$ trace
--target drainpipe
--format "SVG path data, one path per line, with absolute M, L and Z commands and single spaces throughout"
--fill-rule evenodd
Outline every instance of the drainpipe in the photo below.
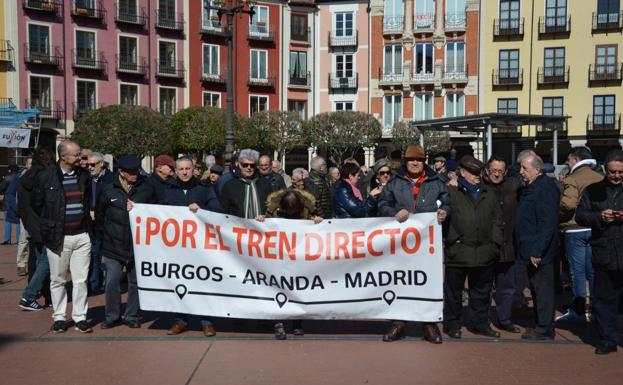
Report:
M 67 52 L 66 29 L 67 27 L 66 22 L 67 18 L 64 7 L 62 7 L 63 17 L 62 31 L 63 49 L 63 54 L 65 62 L 64 64 L 64 68 L 65 76 L 67 73 L 67 58 L 68 60 Z M 64 87 L 63 86 L 64 97 L 65 119 L 64 130 L 64 134 L 67 138 L 67 132 L 68 110 L 69 112 L 68 105 L 68 99 L 67 84 L 68 78 L 72 79 L 74 77 L 63 76 L 63 81 Z M 69 68 L 71 68 L 71 62 Z

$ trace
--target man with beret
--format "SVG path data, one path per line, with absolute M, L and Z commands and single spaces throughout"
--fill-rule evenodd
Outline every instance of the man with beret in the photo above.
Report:
M 127 155 L 120 158 L 117 163 L 118 171 L 113 177 L 113 181 L 103 187 L 96 206 L 96 227 L 102 238 L 102 253 L 106 269 L 105 296 L 105 320 L 101 325 L 101 329 L 107 329 L 115 326 L 123 322 L 131 328 L 140 328 L 140 321 L 138 316 L 139 306 L 139 301 L 130 222 L 128 212 L 132 209 L 133 203 L 155 203 L 157 198 L 153 188 L 139 173 L 140 161 L 135 155 Z M 121 299 L 120 284 L 122 272 L 125 268 L 128 281 L 128 298 L 123 321 L 120 313 Z
M 459 160 L 460 172 L 458 187 L 450 186 L 449 191 L 453 213 L 449 221 L 446 243 L 444 293 L 444 332 L 452 338 L 461 338 L 462 296 L 466 278 L 468 282 L 469 292 L 469 306 L 472 314 L 471 331 L 476 334 L 496 338 L 501 335 L 490 327 L 488 316 L 490 299 L 494 278 L 494 264 L 497 258 L 503 235 L 502 230 L 501 209 L 495 191 L 481 182 L 481 174 L 484 166 L 482 162 L 470 155 L 465 155 Z
M 443 174 L 447 172 L 446 167 L 446 158 L 442 156 L 438 156 L 434 158 L 434 167 L 435 171 L 439 174 Z
M 164 199 L 164 194 L 168 184 L 173 175 L 175 168 L 175 161 L 171 156 L 164 154 L 162 155 L 158 155 L 155 159 L 155 170 L 146 180 L 154 189 L 157 195 L 159 201 Z
M 214 187 L 222 175 L 224 171 L 223 167 L 217 164 L 215 164 L 210 167 L 209 185 Z
M 432 212 L 437 213 L 438 222 L 442 224 L 450 213 L 450 199 L 447 186 L 435 171 L 425 164 L 426 156 L 423 148 L 418 145 L 409 145 L 405 151 L 401 168 L 384 187 L 379 197 L 378 204 L 378 216 L 393 216 L 400 222 L 404 222 L 411 213 L 423 213 Z M 442 343 L 442 338 L 439 329 L 435 323 L 423 323 L 423 337 L 426 341 L 436 344 Z M 406 328 L 405 322 L 396 320 L 389 331 L 383 337 L 383 341 L 388 342 L 399 340 L 405 336 Z

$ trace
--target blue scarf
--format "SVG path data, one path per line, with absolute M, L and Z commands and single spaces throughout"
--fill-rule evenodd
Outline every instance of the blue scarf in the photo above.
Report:
M 481 190 L 481 184 L 473 185 L 467 182 L 463 177 L 459 177 L 458 182 L 460 187 L 470 195 L 474 203 L 478 200 Z

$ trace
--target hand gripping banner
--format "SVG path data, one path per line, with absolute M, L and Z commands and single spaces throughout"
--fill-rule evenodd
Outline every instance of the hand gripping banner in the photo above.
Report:
M 223 317 L 263 319 L 392 319 L 436 322 L 442 320 L 443 292 L 441 226 L 437 224 L 435 213 L 411 215 L 407 221 L 400 223 L 393 218 L 330 219 L 315 225 L 311 220 L 267 219 L 263 222 L 200 210 L 194 214 L 186 207 L 136 204 L 130 214 L 141 309 Z

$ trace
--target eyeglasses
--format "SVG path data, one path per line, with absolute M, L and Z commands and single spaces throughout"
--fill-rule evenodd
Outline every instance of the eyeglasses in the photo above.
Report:
M 90 167 L 95 167 L 100 163 L 98 162 L 94 163 L 88 163 L 87 166 Z
M 501 175 L 505 174 L 505 171 L 503 170 L 489 169 L 487 170 L 489 174 L 497 175 Z
M 240 168 L 253 168 L 255 167 L 255 163 L 240 163 Z
M 382 176 L 386 175 L 390 175 L 391 173 L 391 171 L 380 171 L 379 170 L 378 175 Z
M 623 175 L 623 170 L 613 170 L 607 169 L 607 173 L 613 175 Z
M 88 156 L 83 156 L 79 159 L 84 160 L 88 160 Z

